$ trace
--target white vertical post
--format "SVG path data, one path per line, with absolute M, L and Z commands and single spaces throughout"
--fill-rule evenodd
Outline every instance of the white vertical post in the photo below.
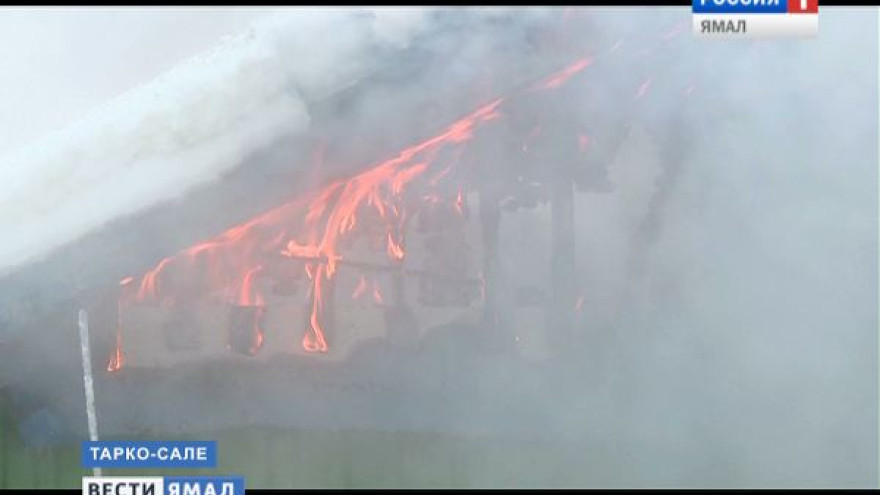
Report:
M 89 435 L 91 441 L 98 441 L 97 422 L 94 400 L 94 390 L 92 372 L 92 363 L 91 358 L 88 328 L 88 315 L 86 310 L 80 308 L 78 321 L 79 325 L 79 333 L 81 348 L 84 384 Z M 93 469 L 93 476 L 102 476 L 101 469 L 97 467 Z

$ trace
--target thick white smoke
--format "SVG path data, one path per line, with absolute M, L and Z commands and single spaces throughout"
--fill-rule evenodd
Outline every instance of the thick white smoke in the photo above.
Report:
M 239 166 L 247 155 L 282 137 L 304 132 L 309 125 L 308 103 L 328 96 L 370 73 L 378 62 L 377 51 L 402 49 L 424 24 L 425 10 L 384 9 L 352 11 L 333 9 L 307 11 L 297 10 L 254 25 L 248 33 L 229 38 L 208 52 L 187 60 L 154 80 L 133 89 L 92 111 L 86 118 L 0 157 L 0 227 L 5 233 L 5 241 L 0 248 L 0 273 L 36 258 L 117 217 L 127 215 L 178 196 Z
M 436 347 L 438 368 L 475 386 L 452 410 L 431 401 L 393 401 L 377 393 L 376 407 L 341 407 L 359 420 L 403 424 L 428 418 L 451 428 L 505 424 L 526 434 L 552 428 L 562 434 L 524 448 L 486 442 L 498 455 L 481 454 L 475 463 L 459 460 L 446 479 L 487 486 L 530 481 L 559 486 L 874 486 L 877 479 L 877 20 L 865 11 L 824 11 L 818 40 L 713 43 L 690 38 L 688 9 L 585 9 L 571 35 L 574 55 L 607 53 L 617 40 L 624 40 L 618 72 L 598 62 L 583 73 L 587 84 L 565 106 L 587 116 L 598 145 L 626 127 L 624 146 L 607 158 L 609 190 L 576 195 L 577 265 L 571 271 L 583 300 L 577 362 L 547 365 L 553 381 L 501 380 L 505 377 L 538 376 L 531 367 L 480 356 L 479 367 L 456 367 L 469 343 Z M 6 234 L 0 250 L 0 272 L 45 253 L 113 219 L 183 194 L 239 165 L 253 150 L 310 129 L 310 106 L 380 70 L 383 54 L 420 77 L 366 88 L 331 124 L 344 128 L 351 154 L 365 155 L 364 148 L 398 149 L 384 140 L 407 143 L 422 131 L 396 121 L 406 102 L 436 100 L 416 121 L 433 132 L 447 124 L 446 114 L 469 110 L 453 98 L 474 88 L 482 73 L 546 73 L 540 61 L 558 54 L 540 48 L 518 21 L 545 11 L 457 10 L 443 26 L 427 10 L 296 11 L 273 19 L 104 106 L 78 124 L 0 159 L 0 226 Z M 502 215 L 502 261 L 514 287 L 547 284 L 551 210 L 546 206 Z M 265 381 L 259 400 L 243 401 L 264 419 L 339 418 L 318 407 L 299 417 L 290 411 L 304 403 L 300 395 L 278 393 L 278 382 Z M 539 338 L 552 332 L 540 307 L 516 308 L 517 336 L 524 354 L 540 354 Z M 424 66 L 394 53 L 407 47 L 427 48 L 443 54 Z M 655 78 L 635 116 L 627 111 L 646 74 Z M 683 21 L 683 32 L 672 49 L 656 40 L 656 35 Z M 205 401 L 218 425 L 240 412 Z M 197 403 L 204 396 L 174 392 L 161 404 Z M 388 358 L 388 375 L 417 383 L 396 360 Z M 378 478 L 389 484 L 408 469 L 389 463 Z M 527 399 L 526 413 L 497 405 L 513 395 Z M 483 13 L 487 30 L 470 29 L 462 19 Z M 433 453 L 423 458 L 407 453 L 419 467 L 441 464 Z M 48 373 L 23 373 L 8 359 L 1 363 L 32 381 Z M 434 370 L 416 355 L 409 370 Z M 680 96 L 692 83 L 696 86 L 688 104 Z M 649 46 L 626 44 L 644 33 Z M 677 141 L 664 131 L 675 125 L 681 133 Z M 343 464 L 334 450 L 327 464 Z M 73 408 L 81 410 L 79 390 Z

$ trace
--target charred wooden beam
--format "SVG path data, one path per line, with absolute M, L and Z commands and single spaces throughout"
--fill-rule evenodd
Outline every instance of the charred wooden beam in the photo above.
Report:
M 395 273 L 405 276 L 422 278 L 426 278 L 470 285 L 479 285 L 483 282 L 479 279 L 464 277 L 459 277 L 430 272 L 425 270 L 406 268 L 398 266 L 362 261 L 346 259 L 337 260 L 338 265 L 372 271 Z M 328 258 L 324 257 L 313 257 L 290 255 L 284 256 L 292 260 L 322 264 L 328 263 Z
M 499 190 L 495 183 L 486 183 L 479 189 L 479 213 L 482 248 L 482 271 L 484 286 L 484 317 L 486 326 L 494 328 L 498 326 L 500 313 L 498 293 L 500 272 L 499 261 L 499 240 L 501 211 Z

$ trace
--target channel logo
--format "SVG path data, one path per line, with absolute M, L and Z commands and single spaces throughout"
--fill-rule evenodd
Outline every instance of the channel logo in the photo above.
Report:
M 125 476 L 121 477 L 82 477 L 82 495 L 245 495 L 245 488 L 243 476 L 226 476 L 212 477 L 206 476 L 146 477 Z
M 83 468 L 93 468 L 95 476 L 83 476 L 82 481 L 82 495 L 245 495 L 245 482 L 242 476 L 126 476 L 112 477 L 99 475 L 102 468 L 166 469 L 187 468 L 216 468 L 218 460 L 216 441 L 95 441 L 82 442 L 81 455 Z
M 712 39 L 797 38 L 815 38 L 818 34 L 818 0 L 692 0 L 693 33 L 699 38 Z

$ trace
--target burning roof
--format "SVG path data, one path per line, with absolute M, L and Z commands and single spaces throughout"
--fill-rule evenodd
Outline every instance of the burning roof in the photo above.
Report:
M 419 118 L 421 139 L 408 140 L 412 133 L 377 132 L 391 137 L 382 146 L 361 137 L 368 129 L 323 124 L 344 114 L 353 101 L 370 100 L 382 83 L 349 86 L 309 109 L 316 118 L 310 139 L 288 136 L 251 155 L 255 165 L 234 172 L 218 184 L 138 217 L 139 229 L 131 231 L 132 218 L 122 220 L 60 254 L 23 272 L 26 280 L 40 279 L 38 302 L 64 301 L 50 312 L 66 311 L 71 304 L 108 304 L 106 294 L 113 293 L 114 335 L 107 357 L 105 369 L 112 372 L 125 368 L 127 347 L 121 315 L 132 305 L 181 306 L 203 298 L 236 307 L 257 309 L 255 334 L 245 349 L 255 354 L 264 344 L 259 308 L 267 306 L 267 288 L 283 287 L 287 278 L 305 276 L 308 280 L 308 321 L 287 323 L 293 332 L 303 332 L 299 344 L 307 352 L 325 353 L 334 343 L 327 339 L 326 292 L 344 265 L 404 272 L 410 251 L 407 240 L 415 221 L 439 209 L 453 216 L 464 216 L 485 183 L 499 182 L 523 205 L 535 205 L 534 191 L 522 185 L 547 180 L 552 166 L 534 166 L 535 162 L 578 161 L 567 181 L 595 186 L 597 165 L 613 153 L 623 131 L 617 121 L 634 116 L 634 108 L 649 95 L 639 72 L 626 76 L 633 81 L 628 106 L 597 134 L 565 104 L 572 93 L 594 87 L 595 74 L 627 67 L 630 60 L 645 57 L 644 44 L 622 44 L 617 40 L 577 53 L 558 53 L 553 57 L 534 58 L 524 67 L 515 64 L 517 54 L 497 68 L 510 71 L 512 78 L 494 77 L 477 89 L 446 88 L 443 98 L 410 109 L 434 108 L 432 119 Z M 379 305 L 389 297 L 374 279 L 359 277 L 351 298 L 361 300 L 366 292 Z M 352 245 L 365 238 L 381 246 L 385 260 L 363 260 L 349 254 Z M 463 281 L 481 286 L 485 300 L 487 272 Z M 22 292 L 15 275 L 6 279 L 17 298 Z M 426 40 L 407 49 L 417 53 L 437 40 Z M 167 256 L 182 244 L 201 237 L 206 239 Z M 573 295 L 565 308 L 581 311 Z M 388 154 L 389 144 L 403 143 L 397 152 Z M 276 175 L 252 175 L 261 168 Z M 441 272 L 416 274 L 441 278 Z M 48 309 L 37 308 L 24 311 L 38 314 Z M 538 192 L 538 201 L 547 201 L 547 194 Z M 380 72 L 373 76 L 378 81 L 388 76 Z M 92 260 L 107 259 L 99 268 Z M 466 104 L 473 105 L 466 111 L 456 110 Z M 257 184 L 265 193 L 253 194 Z M 35 270 L 47 276 L 31 277 Z M 63 297 L 75 293 L 75 302 Z

